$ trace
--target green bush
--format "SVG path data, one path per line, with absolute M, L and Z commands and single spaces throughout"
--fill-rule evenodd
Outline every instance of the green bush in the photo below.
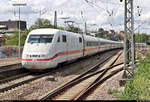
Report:
M 126 86 L 125 84 L 125 89 L 121 96 L 120 95 L 119 99 L 124 100 L 150 100 L 150 52 L 145 59 L 140 60 L 140 65 L 136 66 L 136 69 L 135 74 L 133 80 L 127 82 Z

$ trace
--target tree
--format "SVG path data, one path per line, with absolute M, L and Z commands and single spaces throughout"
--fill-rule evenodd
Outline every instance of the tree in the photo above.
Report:
M 6 41 L 6 45 L 18 45 L 18 32 L 16 28 L 14 32 L 12 35 L 8 36 Z
M 99 33 L 103 33 L 104 31 L 104 29 L 103 28 L 99 28 L 98 31 Z
M 33 25 L 28 29 L 27 29 L 23 32 L 21 32 L 21 40 L 20 45 L 23 46 L 24 46 L 24 45 L 26 38 L 30 31 L 35 30 L 33 29 L 46 28 L 54 28 L 54 27 L 50 22 L 48 19 L 37 19 Z M 19 30 L 15 29 L 13 34 L 9 36 L 5 37 L 7 38 L 6 43 L 6 45 L 11 45 L 18 46 L 18 31 Z M 65 30 L 63 29 L 65 28 L 61 27 L 56 28 L 58 29 Z
M 81 33 L 82 31 L 80 28 L 76 27 L 69 27 L 65 30 L 76 33 Z
M 148 41 L 148 35 L 144 33 L 142 34 L 138 34 L 137 32 L 135 35 L 135 41 L 139 43 L 144 43 Z
M 16 28 L 14 32 L 12 35 L 8 36 L 7 35 L 6 45 L 12 45 L 10 46 L 14 45 L 12 46 L 18 46 L 18 31 Z M 20 45 L 23 46 L 25 41 L 28 34 L 28 30 L 25 30 L 24 33 L 22 31 L 20 35 L 21 35 L 20 37 L 21 41 L 20 39 Z
M 0 46 L 2 46 L 2 44 L 3 40 L 1 38 L 0 40 Z
M 35 30 L 33 29 L 46 28 L 53 28 L 54 27 L 50 22 L 48 19 L 37 19 L 34 24 L 35 25 L 33 25 L 28 29 L 26 29 L 23 33 L 22 31 L 20 35 L 21 35 L 20 39 L 21 37 L 20 45 L 23 46 L 24 46 L 24 45 L 26 38 L 30 31 Z M 15 29 L 13 34 L 9 36 L 7 36 L 6 46 L 7 45 L 12 45 L 17 46 L 18 44 L 18 31 L 19 30 Z
M 96 32 L 95 36 L 100 38 L 104 38 L 104 29 L 103 28 L 99 28 L 97 34 Z
M 33 30 L 33 29 L 46 28 L 54 28 L 54 27 L 50 22 L 48 19 L 43 19 L 39 18 L 34 22 L 36 23 L 29 28 L 29 29 Z
M 108 35 L 108 31 L 106 31 L 102 28 L 99 28 L 97 34 L 96 32 L 95 36 L 101 38 L 109 39 Z

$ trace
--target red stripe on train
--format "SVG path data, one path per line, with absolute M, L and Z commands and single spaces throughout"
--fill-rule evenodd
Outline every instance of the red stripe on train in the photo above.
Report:
M 74 54 L 83 52 L 83 50 L 75 50 L 71 51 L 65 52 L 60 52 L 55 55 L 52 57 L 48 59 L 22 59 L 22 61 L 49 61 L 54 59 L 59 56 L 62 56 L 68 54 Z M 89 48 L 84 50 L 87 51 L 91 51 L 96 50 L 100 48 L 107 48 L 105 47 L 98 47 L 96 48 Z

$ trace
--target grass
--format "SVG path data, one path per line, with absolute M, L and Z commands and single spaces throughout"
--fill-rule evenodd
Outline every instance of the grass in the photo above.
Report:
M 108 89 L 107 93 L 110 94 L 114 94 L 119 93 L 121 92 L 116 89 Z
M 118 97 L 119 100 L 150 100 L 150 52 L 149 52 L 146 57 L 147 58 L 143 59 L 141 57 L 140 62 L 140 64 L 138 65 L 136 65 L 136 69 L 133 80 L 127 82 L 127 84 L 125 86 L 124 92 L 122 92 L 121 96 Z

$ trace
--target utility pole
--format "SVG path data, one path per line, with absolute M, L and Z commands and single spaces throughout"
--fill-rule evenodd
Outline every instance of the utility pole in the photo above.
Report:
M 57 28 L 57 11 L 55 11 L 54 20 L 54 28 Z
M 85 21 L 85 34 L 87 34 L 87 25 Z
M 18 48 L 19 50 L 18 57 L 21 57 L 20 44 L 20 40 L 21 42 L 20 37 L 21 30 L 20 23 L 20 6 L 26 6 L 28 4 L 24 3 L 26 4 L 21 4 L 17 3 L 19 4 L 13 4 L 13 6 L 18 6 L 19 8 L 19 26 L 18 39 Z
M 87 27 L 86 20 L 84 24 L 85 28 L 84 33 L 87 34 Z M 84 22 L 83 15 L 83 11 L 81 11 L 81 16 Z
M 123 78 L 132 78 L 134 73 L 135 65 L 135 47 L 134 32 L 134 20 L 133 13 L 134 15 L 133 10 L 133 0 L 124 0 L 125 2 L 125 13 L 124 28 L 125 32 L 124 37 L 124 69 Z M 132 66 L 130 68 L 129 65 L 130 61 L 132 62 Z

